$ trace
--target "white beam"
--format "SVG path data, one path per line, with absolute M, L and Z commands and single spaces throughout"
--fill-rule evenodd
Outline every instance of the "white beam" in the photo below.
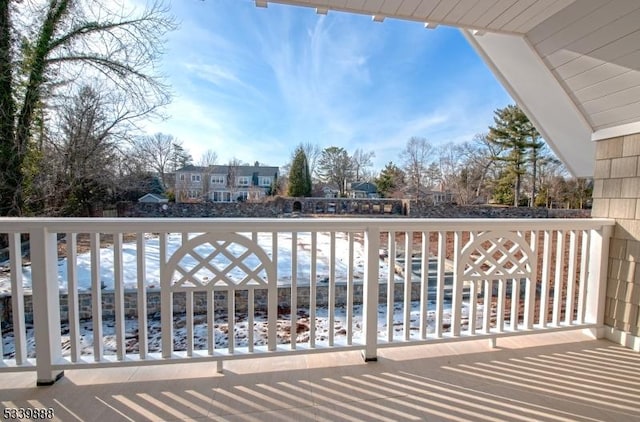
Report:
M 591 139 L 593 130 L 564 89 L 544 63 L 536 51 L 523 36 L 492 33 L 487 33 L 482 36 L 474 36 L 469 30 L 462 30 L 463 34 L 487 64 L 494 74 L 534 124 L 545 140 L 574 176 L 579 177 L 592 177 L 595 164 L 595 145 Z

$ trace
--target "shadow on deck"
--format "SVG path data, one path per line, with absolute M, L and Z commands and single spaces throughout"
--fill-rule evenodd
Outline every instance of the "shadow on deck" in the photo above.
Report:
M 225 362 L 224 374 L 216 374 L 215 363 L 80 370 L 66 371 L 66 377 L 51 387 L 35 387 L 35 373 L 8 373 L 0 377 L 0 401 L 4 408 L 53 408 L 57 421 L 139 421 L 143 420 L 322 421 L 493 420 L 596 421 L 640 420 L 640 407 L 636 404 L 640 393 L 640 354 L 604 340 L 592 340 L 577 332 L 562 332 L 498 340 L 498 348 L 490 349 L 487 340 L 388 349 L 380 350 L 379 362 L 364 364 L 358 352 L 345 352 Z

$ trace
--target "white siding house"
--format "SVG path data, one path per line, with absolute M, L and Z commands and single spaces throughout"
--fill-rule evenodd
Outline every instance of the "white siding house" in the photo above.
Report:
M 206 167 L 198 166 L 187 166 L 177 171 L 175 191 L 176 195 L 176 202 L 202 202 L 206 201 L 217 202 L 227 202 L 250 201 L 258 200 L 271 192 L 272 187 L 277 181 L 279 168 L 270 166 L 261 166 L 257 163 L 252 166 L 240 166 L 218 165 Z

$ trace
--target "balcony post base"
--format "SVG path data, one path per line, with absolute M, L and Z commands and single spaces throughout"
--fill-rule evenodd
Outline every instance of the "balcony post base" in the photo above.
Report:
M 606 337 L 607 337 L 606 332 L 606 328 L 604 327 L 595 327 L 591 328 L 586 328 L 582 330 L 584 334 L 589 336 L 595 339 L 602 339 Z
M 378 360 L 377 356 L 367 356 L 365 352 L 363 350 L 362 355 L 364 362 L 377 362 Z
M 50 386 L 54 384 L 64 376 L 64 371 L 60 371 L 56 373 L 55 370 L 52 374 L 50 379 L 37 379 L 36 384 L 38 386 Z

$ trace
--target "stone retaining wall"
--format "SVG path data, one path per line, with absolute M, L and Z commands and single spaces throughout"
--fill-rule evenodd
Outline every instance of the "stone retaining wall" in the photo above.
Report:
M 147 315 L 151 318 L 159 318 L 161 309 L 160 289 L 147 289 Z M 104 320 L 111 320 L 115 318 L 115 311 L 114 292 L 106 289 L 102 294 L 102 312 Z M 2 295 L 0 299 L 0 313 L 3 330 L 12 325 L 11 295 Z M 79 319 L 88 321 L 92 316 L 92 293 L 79 293 Z M 126 290 L 124 297 L 126 318 L 137 318 L 137 290 Z M 278 287 L 278 309 L 288 312 L 290 308 L 291 298 L 291 287 Z M 316 304 L 319 308 L 328 306 L 329 293 L 327 284 L 319 284 L 316 288 Z M 342 283 L 335 286 L 335 305 L 340 308 L 347 305 L 347 285 Z M 194 297 L 195 314 L 205 314 L 207 310 L 207 300 L 205 292 L 195 292 Z M 184 314 L 186 306 L 186 293 L 174 293 L 173 304 L 173 314 Z M 238 312 L 246 312 L 248 308 L 248 294 L 246 290 L 236 291 L 235 304 Z M 297 292 L 298 308 L 309 308 L 309 286 L 298 286 Z M 267 311 L 267 293 L 265 289 L 255 290 L 255 310 L 260 311 Z M 214 294 L 214 310 L 227 312 L 227 291 L 219 291 Z M 32 297 L 29 293 L 24 295 L 25 321 L 29 324 L 33 323 L 33 314 Z M 60 293 L 61 321 L 68 322 L 68 297 L 67 293 Z M 354 283 L 354 304 L 362 304 L 363 292 L 363 283 Z M 394 288 L 394 297 L 396 302 L 402 302 L 404 298 L 404 284 L 398 281 Z M 381 283 L 379 287 L 379 304 L 387 303 L 387 285 Z M 412 285 L 412 300 L 419 300 L 420 294 L 420 283 L 415 281 Z
M 164 217 L 179 218 L 222 217 L 267 218 L 295 216 L 344 216 L 434 218 L 584 218 L 590 216 L 590 210 L 567 210 L 540 208 L 481 206 L 459 206 L 451 204 L 434 205 L 429 201 L 422 201 L 387 199 L 312 198 L 292 198 L 274 197 L 262 203 L 176 203 L 159 204 L 137 203 L 120 203 L 118 207 L 118 216 L 123 217 L 160 218 Z

